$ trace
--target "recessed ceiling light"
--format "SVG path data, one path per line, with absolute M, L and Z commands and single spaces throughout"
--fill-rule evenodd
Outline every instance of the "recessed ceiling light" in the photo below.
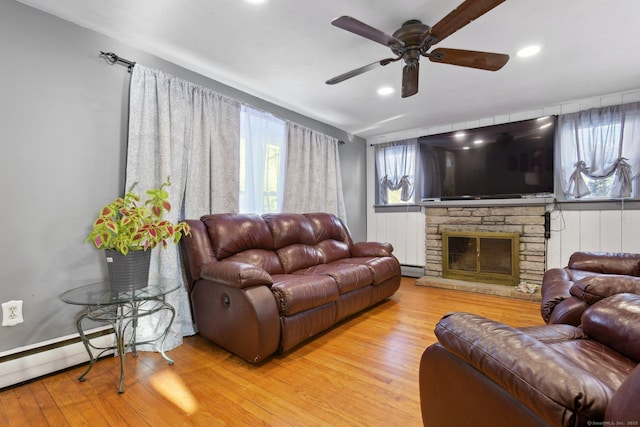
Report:
M 466 133 L 463 131 L 457 131 L 459 132 L 455 132 L 453 136 L 457 139 L 460 139 L 466 136 Z
M 377 91 L 378 95 L 382 96 L 386 96 L 390 95 L 394 93 L 394 89 L 392 87 L 388 86 L 382 86 L 384 87 L 380 87 Z
M 517 52 L 517 56 L 522 57 L 529 57 L 535 55 L 539 53 L 541 49 L 541 45 L 531 45 L 521 49 Z
M 267 3 L 268 0 L 244 0 L 245 2 L 246 3 L 254 5 L 260 5 L 266 3 Z
M 482 142 L 485 142 L 481 139 L 477 139 L 472 142 L 477 145 L 484 143 Z

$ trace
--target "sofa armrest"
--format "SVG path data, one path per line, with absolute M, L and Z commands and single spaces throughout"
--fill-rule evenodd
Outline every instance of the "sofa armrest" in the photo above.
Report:
M 570 273 L 571 272 L 564 268 L 553 268 L 548 270 L 544 273 L 541 291 L 541 305 L 540 310 L 544 321 L 548 323 L 551 316 L 554 310 L 557 305 L 571 296 L 570 289 L 573 284 Z
M 273 282 L 271 275 L 261 268 L 250 264 L 234 261 L 224 261 L 217 261 L 206 264 L 201 267 L 200 274 L 202 278 L 231 287 L 240 288 L 244 288 L 261 285 L 271 285 Z
M 391 256 L 393 251 L 393 247 L 390 243 L 370 242 L 359 242 L 352 245 L 350 249 L 351 256 L 356 257 L 366 257 L 387 256 Z
M 602 420 L 609 400 L 614 391 L 583 369 L 578 367 L 545 344 L 517 329 L 476 315 L 465 313 L 453 313 L 443 318 L 436 327 L 436 334 L 442 346 L 478 370 L 552 425 L 582 425 L 588 420 Z
M 576 297 L 572 296 L 556 304 L 548 319 L 548 324 L 564 324 L 576 326 L 580 325 L 581 317 L 584 312 L 589 306 L 586 302 Z

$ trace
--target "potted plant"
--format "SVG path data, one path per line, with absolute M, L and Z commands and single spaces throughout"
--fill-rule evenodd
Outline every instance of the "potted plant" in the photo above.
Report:
M 147 287 L 151 249 L 161 244 L 164 249 L 171 243 L 178 243 L 183 235 L 188 235 L 190 231 L 189 225 L 182 221 L 176 224 L 163 218 L 163 213 L 171 211 L 171 205 L 168 200 L 169 194 L 165 189 L 171 185 L 169 177 L 159 188 L 146 191 L 147 199 L 142 203 L 140 196 L 134 192 L 135 183 L 124 196 L 116 199 L 102 208 L 98 217 L 93 224 L 93 228 L 86 240 L 91 242 L 98 250 L 104 248 L 112 289 L 118 291 Z

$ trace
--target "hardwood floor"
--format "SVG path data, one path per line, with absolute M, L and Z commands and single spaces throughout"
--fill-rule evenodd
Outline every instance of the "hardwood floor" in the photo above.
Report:
M 0 425 L 21 426 L 190 426 L 240 425 L 245 426 L 421 426 L 417 377 L 420 357 L 426 347 L 435 341 L 433 330 L 436 322 L 449 311 L 469 311 L 515 326 L 542 325 L 538 303 L 485 295 L 416 286 L 414 279 L 404 278 L 399 291 L 389 300 L 336 327 L 289 353 L 272 358 L 260 366 L 250 365 L 198 336 L 185 338 L 183 345 L 168 353 L 176 362 L 171 367 L 156 353 L 141 353 L 137 359 L 130 354 L 126 357 L 125 394 L 117 394 L 119 359 L 109 357 L 98 361 L 83 384 L 76 380 L 86 367 L 80 366 L 22 385 L 0 391 Z

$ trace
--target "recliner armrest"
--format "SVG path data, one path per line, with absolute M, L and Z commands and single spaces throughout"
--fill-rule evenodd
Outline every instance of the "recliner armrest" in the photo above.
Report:
M 435 332 L 442 346 L 481 372 L 552 425 L 584 424 L 588 420 L 597 420 L 603 418 L 609 398 L 613 395 L 613 390 L 582 368 L 577 367 L 559 353 L 538 340 L 515 328 L 476 315 L 465 313 L 453 313 L 444 317 L 437 325 Z
M 364 257 L 387 256 L 391 256 L 393 251 L 393 247 L 390 243 L 372 242 L 359 242 L 352 245 L 350 249 L 351 256 L 356 257 Z
M 201 267 L 200 274 L 203 278 L 221 284 L 237 288 L 243 288 L 261 285 L 271 285 L 273 282 L 271 275 L 263 269 L 254 265 L 240 262 L 223 260 L 224 261 L 217 261 L 206 264 Z

